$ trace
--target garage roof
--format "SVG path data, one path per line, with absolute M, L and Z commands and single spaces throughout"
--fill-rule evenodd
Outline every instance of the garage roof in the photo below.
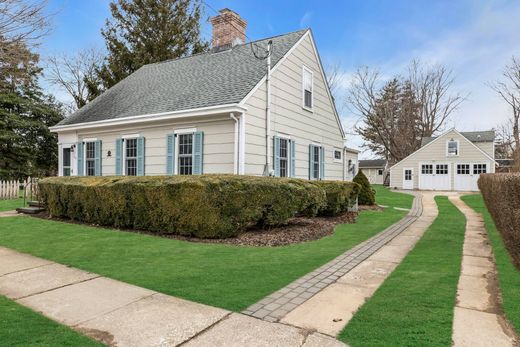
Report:
M 385 168 L 387 163 L 387 161 L 383 159 L 378 159 L 374 160 L 360 160 L 359 163 L 359 168 Z
M 493 142 L 495 139 L 495 133 L 494 129 L 489 131 L 485 131 L 465 132 L 460 132 L 460 134 L 467 138 L 470 141 L 475 143 L 476 142 Z M 423 137 L 421 143 L 421 147 L 424 146 L 432 141 L 438 137 Z

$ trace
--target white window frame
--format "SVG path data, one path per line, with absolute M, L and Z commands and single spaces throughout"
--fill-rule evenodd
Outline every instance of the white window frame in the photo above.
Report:
M 87 143 L 94 143 L 98 141 L 98 139 L 96 138 L 85 138 L 80 141 L 83 143 L 83 174 L 84 176 L 88 176 L 87 173 Z M 94 160 L 94 169 L 95 171 L 95 158 Z M 95 172 L 94 173 L 94 175 L 91 176 L 95 176 Z M 95 157 L 95 153 L 94 154 L 94 159 Z M 94 150 L 95 151 L 95 147 Z
M 75 154 L 75 150 L 72 149 L 72 146 L 77 147 L 73 144 L 60 144 L 59 147 L 60 148 L 59 153 L 59 172 L 58 176 L 64 176 L 64 167 L 65 169 L 64 162 L 64 158 L 63 153 L 65 148 L 70 150 L 70 164 L 69 168 L 70 172 L 69 176 L 73 176 L 75 174 L 73 169 L 75 165 L 74 163 L 73 165 L 73 159 Z
M 333 153 L 333 162 L 338 163 L 342 163 L 343 158 L 343 154 L 342 150 L 341 150 L 337 148 L 333 148 L 332 155 Z M 335 153 L 338 152 L 340 153 L 340 157 L 338 160 L 335 156 Z
M 302 105 L 303 109 L 313 112 L 314 104 L 314 74 L 312 70 L 303 65 L 302 68 Z M 305 74 L 306 72 L 310 73 L 311 79 L 311 107 L 306 106 L 305 103 L 305 83 L 304 85 L 305 79 Z
M 449 157 L 459 157 L 460 155 L 460 141 L 457 139 L 450 139 L 446 141 L 446 156 Z M 455 142 L 457 145 L 457 154 L 450 154 L 449 151 L 449 143 L 451 142 Z
M 174 156 L 174 175 L 179 175 L 179 146 L 180 140 L 179 142 L 178 137 L 177 135 L 175 141 Z M 197 132 L 197 128 L 184 128 L 180 129 L 174 129 L 174 134 L 176 135 L 195 134 L 193 133 Z M 192 144 L 192 153 L 193 151 L 193 142 Z M 192 165 L 193 167 L 193 163 L 192 161 Z
M 123 176 L 127 176 L 127 164 L 126 160 L 127 158 L 126 154 L 127 150 L 127 141 L 135 139 L 136 141 L 136 177 L 137 175 L 137 148 L 138 144 L 137 143 L 137 139 L 141 136 L 138 134 L 134 134 L 132 135 L 126 135 L 122 136 L 123 140 L 123 149 L 122 158 L 123 162 L 122 169 L 122 174 Z
M 316 147 L 314 148 L 318 148 L 318 162 L 317 160 L 318 166 L 318 174 L 315 178 L 314 180 L 318 180 L 319 181 L 322 174 L 321 169 L 320 160 L 321 152 L 321 148 L 325 148 L 324 147 L 322 144 L 316 143 L 313 142 L 312 145 Z M 314 166 L 312 169 L 314 174 Z M 311 165 L 314 165 L 314 163 L 311 163 Z M 325 159 L 323 158 L 322 158 L 323 160 Z

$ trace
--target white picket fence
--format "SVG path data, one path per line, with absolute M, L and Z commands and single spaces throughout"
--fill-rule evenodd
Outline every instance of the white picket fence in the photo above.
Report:
M 29 177 L 27 179 L 22 181 L 16 180 L 4 181 L 0 181 L 0 200 L 12 199 L 16 199 L 24 197 L 26 199 L 31 199 L 36 200 L 38 195 L 38 185 L 37 183 L 38 179 Z

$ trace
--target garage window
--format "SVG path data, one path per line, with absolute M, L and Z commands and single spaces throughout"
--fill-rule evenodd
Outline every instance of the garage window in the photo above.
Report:
M 404 176 L 405 181 L 411 181 L 412 179 L 412 170 L 407 169 L 406 171 L 405 169 L 405 176 L 404 174 L 405 178 Z
M 433 174 L 433 165 L 429 164 L 423 164 L 421 167 L 421 173 L 424 174 Z
M 459 154 L 459 149 L 458 151 L 459 146 L 459 142 L 456 140 L 452 139 L 448 141 L 447 146 L 447 155 L 450 156 L 458 156 Z
M 447 175 L 448 173 L 448 165 L 446 164 L 437 164 L 436 167 L 436 174 L 439 175 Z
M 470 164 L 457 164 L 457 174 L 460 175 L 469 175 L 470 173 Z
M 473 167 L 473 174 L 479 174 L 486 173 L 487 171 L 487 165 L 485 164 L 474 164 Z

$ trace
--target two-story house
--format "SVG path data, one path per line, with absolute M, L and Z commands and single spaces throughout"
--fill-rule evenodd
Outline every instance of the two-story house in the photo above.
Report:
M 59 150 L 59 175 L 181 175 L 215 173 L 258 175 L 336 180 L 350 179 L 355 169 L 351 150 L 344 147 L 345 135 L 328 86 L 311 30 L 298 31 L 245 44 L 246 23 L 238 14 L 226 8 L 211 19 L 213 26 L 212 49 L 208 52 L 183 58 L 145 65 L 51 129 L 58 134 Z

